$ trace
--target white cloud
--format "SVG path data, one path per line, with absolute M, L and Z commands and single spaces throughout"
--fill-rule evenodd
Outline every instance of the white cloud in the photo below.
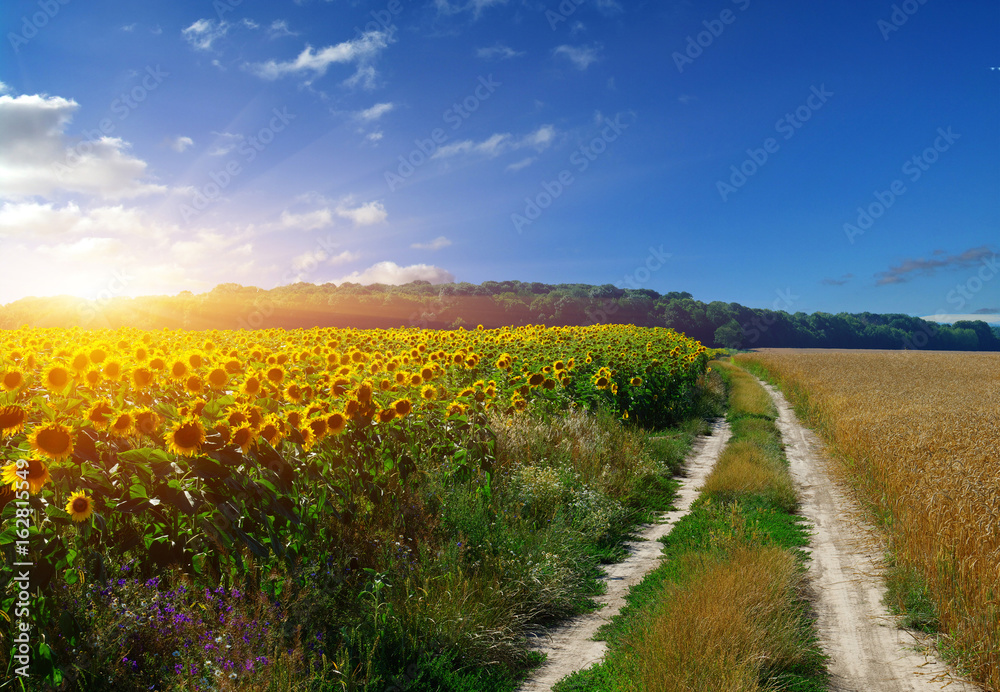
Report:
M 595 4 L 599 11 L 608 16 L 612 16 L 620 13 L 624 11 L 624 9 L 620 3 L 616 0 L 596 0 Z
M 440 147 L 430 158 L 447 158 L 462 154 L 477 154 L 493 158 L 509 151 L 520 149 L 526 147 L 532 147 L 539 151 L 543 150 L 549 147 L 555 139 L 557 132 L 553 125 L 543 125 L 536 131 L 516 139 L 509 133 L 497 133 L 485 140 L 477 143 L 471 140 L 456 142 Z
M 291 213 L 286 210 L 282 212 L 280 219 L 281 226 L 285 228 L 295 228 L 307 231 L 325 227 L 333 224 L 332 211 L 328 208 L 323 208 L 314 211 L 300 214 Z
M 131 23 L 133 24 L 124 25 L 121 27 L 121 31 L 130 33 L 133 32 L 137 25 L 136 23 Z
M 339 216 L 352 220 L 356 225 L 360 226 L 373 225 L 385 221 L 387 217 L 387 212 L 383 204 L 378 201 L 373 201 L 354 208 L 347 206 L 348 202 L 337 206 L 336 212 Z
M 296 274 L 296 281 L 306 280 L 311 272 L 322 266 L 335 266 L 355 261 L 361 257 L 360 253 L 345 250 L 335 255 L 329 255 L 323 248 L 318 248 L 312 251 L 308 251 L 292 258 L 292 267 Z
M 284 20 L 276 20 L 269 26 L 268 33 L 269 38 L 274 39 L 289 36 L 294 36 L 298 35 L 298 32 L 294 32 L 290 30 L 286 21 Z
M 223 37 L 227 34 L 230 27 L 229 22 L 221 21 L 217 22 L 212 19 L 199 19 L 187 28 L 182 30 L 182 35 L 195 49 L 208 51 L 212 49 L 212 44 L 217 40 Z
M 245 17 L 241 22 L 242 25 L 252 30 L 255 30 L 260 28 L 259 24 L 251 19 Z
M 66 235 L 73 232 L 81 222 L 82 214 L 80 207 L 73 203 L 57 209 L 51 203 L 43 204 L 32 202 L 13 203 L 7 202 L 0 209 L 0 238 L 12 238 L 22 236 L 37 238 L 41 237 Z
M 925 316 L 921 318 L 927 321 L 950 324 L 959 321 L 973 321 L 980 320 L 1000 327 L 1000 314 L 973 314 L 940 314 Z
M 452 15 L 467 11 L 472 12 L 477 19 L 483 10 L 492 6 L 507 4 L 507 0 L 470 0 L 464 4 L 459 3 L 453 4 L 448 0 L 435 0 L 435 6 L 440 14 Z
M 568 59 L 580 70 L 586 70 L 590 65 L 599 60 L 598 51 L 597 47 L 577 46 L 564 45 L 557 46 L 553 51 L 555 55 L 563 55 Z
M 451 245 L 453 243 L 446 236 L 440 236 L 427 243 L 413 243 L 410 247 L 414 249 L 435 251 Z
M 11 91 L 10 90 L 9 86 L 4 83 L 5 82 L 0 81 L 0 95 L 9 93 Z
M 498 43 L 490 47 L 479 48 L 476 53 L 477 57 L 489 60 L 496 59 L 500 60 L 509 59 L 520 56 L 525 55 L 523 51 L 519 52 L 503 44 Z
M 375 264 L 360 272 L 354 272 L 333 282 L 339 284 L 346 282 L 365 284 L 379 283 L 390 285 L 399 285 L 422 279 L 433 284 L 449 283 L 454 282 L 455 276 L 446 270 L 435 266 L 424 264 L 417 264 L 406 266 L 401 266 L 391 261 L 384 261 Z
M 213 148 L 207 154 L 211 156 L 222 156 L 227 154 L 235 149 L 244 141 L 244 135 L 225 132 L 217 132 L 213 131 L 212 133 L 216 138 Z
M 395 104 L 389 102 L 376 104 L 369 108 L 356 113 L 356 117 L 361 120 L 368 122 L 371 122 L 379 119 L 384 115 L 390 112 L 395 108 Z
M 195 144 L 192 138 L 185 136 L 176 136 L 167 140 L 167 144 L 172 150 L 178 153 L 182 153 Z
M 378 130 L 367 134 L 365 138 L 367 142 L 376 143 L 381 140 L 384 136 L 384 131 Z
M 42 245 L 36 247 L 35 252 L 57 259 L 67 261 L 96 261 L 112 256 L 120 256 L 126 253 L 128 248 L 119 238 L 99 237 L 88 236 L 71 243 L 64 243 L 52 246 Z
M 282 62 L 272 60 L 262 63 L 247 64 L 246 67 L 253 73 L 266 80 L 275 80 L 284 76 L 311 73 L 313 79 L 324 75 L 331 64 L 347 64 L 354 63 L 358 65 L 357 73 L 347 81 L 353 86 L 361 82 L 370 83 L 374 78 L 374 70 L 368 63 L 376 58 L 394 40 L 389 32 L 377 31 L 368 31 L 358 38 L 335 45 L 322 48 L 317 51 L 307 44 L 301 53 L 293 60 Z
M 58 190 L 86 193 L 108 198 L 121 198 L 166 191 L 165 187 L 146 182 L 147 163 L 129 154 L 130 145 L 121 139 L 105 136 L 93 141 L 71 141 L 64 133 L 78 107 L 76 101 L 41 95 L 23 95 L 16 97 L 0 96 L 0 197 L 15 198 L 31 196 L 50 196 Z
M 516 172 L 529 166 L 537 160 L 537 157 L 527 157 L 511 164 L 507 166 L 505 170 L 508 172 Z

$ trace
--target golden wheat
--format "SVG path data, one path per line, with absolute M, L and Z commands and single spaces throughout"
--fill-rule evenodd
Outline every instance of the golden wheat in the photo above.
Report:
M 977 353 L 790 351 L 766 351 L 736 358 L 740 362 L 756 362 L 765 367 L 830 443 L 847 466 L 864 497 L 885 520 L 893 552 L 902 565 L 917 568 L 925 577 L 943 627 L 975 680 L 1000 690 L 1000 430 L 1000 354 Z

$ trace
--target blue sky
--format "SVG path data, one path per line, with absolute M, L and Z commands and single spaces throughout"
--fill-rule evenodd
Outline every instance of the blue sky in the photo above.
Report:
M 519 281 L 608 283 L 786 310 L 963 314 L 1000 312 L 1000 284 L 995 253 L 1000 247 L 1000 6 L 995 2 L 808 3 L 729 0 L 702 3 L 611 0 L 304 0 L 300 2 L 15 0 L 5 4 L 0 85 L 0 248 L 7 262 L 0 280 L 0 304 L 28 295 L 74 294 L 86 297 L 203 292 L 224 281 L 267 288 L 292 282 Z

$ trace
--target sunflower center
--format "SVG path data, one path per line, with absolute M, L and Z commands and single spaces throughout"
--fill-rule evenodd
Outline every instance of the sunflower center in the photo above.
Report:
M 38 447 L 47 454 L 54 456 L 58 456 L 67 452 L 71 443 L 71 438 L 69 434 L 63 430 L 57 429 L 45 429 L 40 432 L 36 438 Z
M 189 423 L 181 426 L 177 429 L 174 435 L 175 442 L 180 446 L 186 448 L 191 448 L 200 444 L 200 432 L 196 424 Z
M 73 500 L 72 505 L 72 509 L 74 513 L 85 513 L 89 507 L 89 502 L 87 498 L 82 497 L 78 497 Z

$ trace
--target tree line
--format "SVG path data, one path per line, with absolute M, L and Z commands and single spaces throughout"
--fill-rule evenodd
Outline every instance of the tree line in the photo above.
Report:
M 747 307 L 735 302 L 701 302 L 686 292 L 659 293 L 649 289 L 620 288 L 613 285 L 553 284 L 515 281 L 439 284 L 417 281 L 402 285 L 318 284 L 298 283 L 269 290 L 225 283 L 204 294 L 181 293 L 175 296 L 113 297 L 92 301 L 69 297 L 25 298 L 0 307 L 0 328 L 12 329 L 22 325 L 93 328 L 129 326 L 145 329 L 175 328 L 198 330 L 212 329 L 305 328 L 320 326 L 368 328 L 416 327 L 446 329 L 542 324 L 552 326 L 614 323 L 670 327 L 710 346 L 743 349 L 774 347 L 959 350 L 1000 350 L 1000 329 L 978 320 L 939 324 L 904 314 L 797 312 Z

